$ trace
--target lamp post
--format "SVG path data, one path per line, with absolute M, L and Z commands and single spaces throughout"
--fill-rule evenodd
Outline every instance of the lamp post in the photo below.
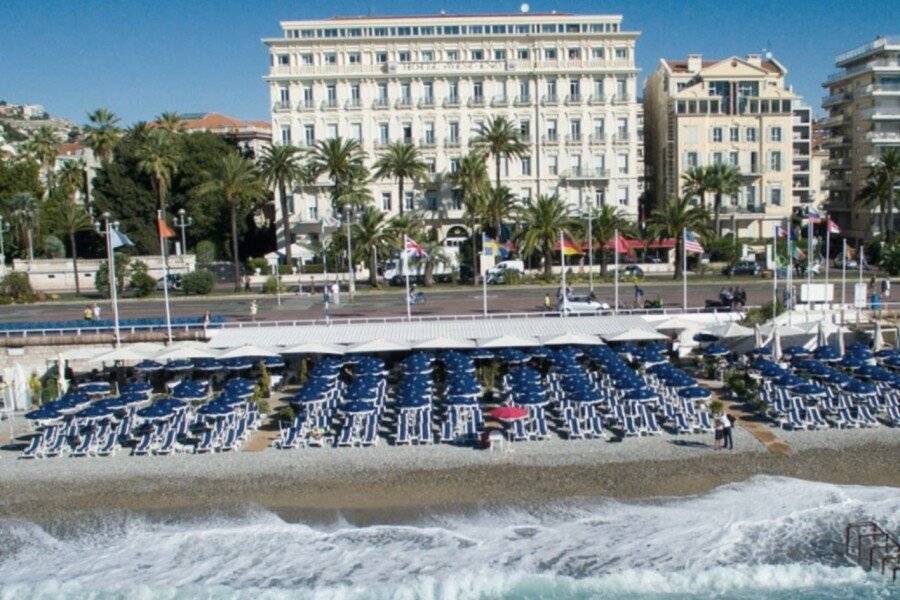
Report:
M 589 292 L 594 293 L 593 274 L 593 247 L 592 224 L 592 215 L 593 211 L 590 206 L 587 211 L 587 217 L 588 225 L 587 229 L 588 251 L 589 273 Z
M 112 237 L 112 230 L 118 229 L 119 222 L 111 222 L 111 214 L 107 211 L 102 214 L 102 224 L 98 222 L 93 223 L 98 234 L 105 236 L 108 264 L 108 278 L 110 289 L 110 294 L 113 310 L 115 339 L 118 348 L 121 344 L 119 325 L 119 317 L 117 301 L 117 291 L 114 252 Z
M 186 254 L 186 236 L 185 229 L 193 224 L 193 217 L 187 216 L 184 208 L 178 210 L 178 216 L 173 220 L 173 224 L 181 229 L 181 250 L 180 254 Z
M 3 237 L 5 233 L 10 231 L 10 224 L 3 219 L 2 215 L 0 215 L 0 275 L 5 274 L 5 262 L 4 241 Z
M 344 212 L 346 226 L 347 248 L 347 254 L 349 279 L 348 286 L 350 296 L 352 300 L 355 293 L 355 272 L 352 257 L 351 230 L 351 223 L 353 215 L 349 206 L 346 206 Z

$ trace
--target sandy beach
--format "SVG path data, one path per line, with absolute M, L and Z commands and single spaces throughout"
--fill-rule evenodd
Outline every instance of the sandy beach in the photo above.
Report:
M 770 452 L 744 429 L 736 430 L 736 452 L 712 452 L 709 436 L 666 436 L 625 440 L 621 442 L 552 440 L 514 445 L 512 452 L 492 453 L 453 446 L 395 447 L 382 443 L 375 448 L 353 449 L 334 448 L 193 455 L 133 457 L 123 453 L 106 458 L 19 460 L 14 452 L 0 452 L 0 516 L 42 520 L 68 516 L 81 511 L 124 510 L 146 512 L 160 511 L 223 510 L 255 504 L 287 516 L 343 513 L 362 520 L 389 519 L 401 514 L 499 504 L 541 502 L 559 499 L 597 496 L 626 499 L 699 494 L 726 483 L 741 481 L 762 473 L 831 483 L 900 487 L 900 437 L 896 430 L 883 427 L 871 430 L 804 432 L 776 432 L 794 451 L 785 457 Z

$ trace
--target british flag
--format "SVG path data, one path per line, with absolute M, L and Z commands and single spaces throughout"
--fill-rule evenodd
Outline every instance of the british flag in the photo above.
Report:
M 684 248 L 687 253 L 703 253 L 704 249 L 695 233 L 689 230 L 685 230 L 684 235 Z
M 427 253 L 422 245 L 408 237 L 404 235 L 404 252 L 407 257 L 422 258 L 427 256 Z

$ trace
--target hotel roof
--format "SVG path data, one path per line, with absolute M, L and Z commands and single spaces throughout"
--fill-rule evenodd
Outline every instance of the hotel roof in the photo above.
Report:
M 588 16 L 571 13 L 553 12 L 528 13 L 518 12 L 494 13 L 467 13 L 453 14 L 449 13 L 406 15 L 343 15 L 330 17 L 326 20 L 333 21 L 358 20 L 400 20 L 421 19 L 444 18 L 494 18 L 501 17 L 505 18 L 510 17 L 539 17 L 560 16 L 564 17 L 573 16 Z

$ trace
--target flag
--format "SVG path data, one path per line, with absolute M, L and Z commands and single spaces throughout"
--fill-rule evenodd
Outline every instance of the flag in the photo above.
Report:
M 110 244 L 113 249 L 118 248 L 122 246 L 134 246 L 133 242 L 123 233 L 118 229 L 110 226 Z
M 158 232 L 160 237 L 165 238 L 174 238 L 176 235 L 174 231 L 168 226 L 164 218 L 158 216 Z
M 509 250 L 508 246 L 510 243 L 503 244 L 494 239 L 483 234 L 483 256 L 497 256 L 504 260 L 509 254 Z
M 840 234 L 841 230 L 837 224 L 832 220 L 828 217 L 827 222 L 828 231 L 833 234 Z
M 426 257 L 427 255 L 422 245 L 405 235 L 404 236 L 404 253 L 407 257 L 410 256 L 418 258 Z
M 810 223 L 814 225 L 821 223 L 823 219 L 821 215 L 813 209 L 810 209 L 808 212 L 807 217 Z
M 565 256 L 578 255 L 582 254 L 577 245 L 570 239 L 564 235 L 562 237 L 562 251 Z M 554 249 L 558 251 L 560 250 L 560 244 L 561 243 L 557 242 Z
M 685 230 L 684 237 L 684 248 L 687 253 L 703 253 L 704 249 L 695 233 L 689 230 Z

